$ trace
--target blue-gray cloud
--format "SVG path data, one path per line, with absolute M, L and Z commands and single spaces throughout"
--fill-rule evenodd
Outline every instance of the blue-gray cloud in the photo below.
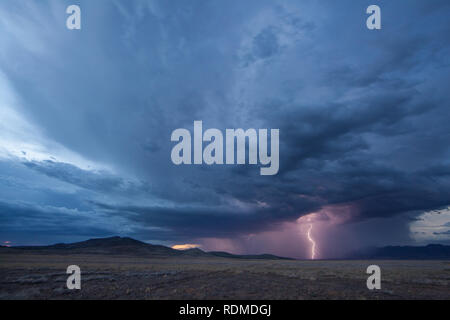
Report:
M 0 163 L 2 215 L 10 229 L 19 222 L 23 235 L 46 229 L 38 220 L 59 222 L 47 228 L 59 240 L 58 223 L 73 226 L 74 234 L 99 236 L 128 225 L 127 233 L 144 239 L 187 240 L 202 237 L 230 237 L 263 231 L 330 205 L 349 204 L 359 210 L 351 222 L 365 223 L 371 219 L 389 219 L 410 212 L 417 213 L 450 205 L 448 122 L 450 116 L 448 84 L 450 47 L 447 1 L 379 1 L 383 14 L 383 29 L 370 32 L 365 26 L 367 1 L 208 1 L 116 1 L 107 2 L 79 1 L 82 11 L 82 31 L 65 30 L 65 8 L 71 1 L 48 1 L 36 3 L 21 1 L 3 1 L 0 5 L 1 44 L 0 67 L 18 99 L 16 110 L 43 133 L 45 138 L 88 160 L 114 170 L 90 170 L 68 160 L 11 158 Z M 219 128 L 280 128 L 280 172 L 276 177 L 262 177 L 252 166 L 174 166 L 170 160 L 170 133 L 177 128 L 192 128 L 194 120 L 203 120 L 204 126 Z M 83 225 L 79 219 L 58 220 L 62 217 L 54 207 L 87 212 L 96 217 Z M 397 230 L 405 235 L 410 219 L 402 219 Z

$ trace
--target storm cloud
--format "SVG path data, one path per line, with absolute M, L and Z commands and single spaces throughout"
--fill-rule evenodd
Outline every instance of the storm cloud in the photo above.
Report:
M 72 1 L 4 1 L 0 5 L 0 214 L 2 238 L 17 244 L 47 243 L 118 234 L 166 244 L 201 243 L 205 249 L 226 248 L 241 253 L 267 252 L 307 257 L 300 218 L 314 214 L 322 258 L 354 249 L 355 238 L 359 245 L 407 244 L 416 242 L 408 226 L 424 213 L 450 206 L 449 89 L 450 26 L 448 1 L 377 1 L 382 10 L 382 30 L 370 31 L 365 26 L 367 1 L 150 1 L 78 1 L 82 11 L 82 30 L 67 30 L 65 9 Z M 280 128 L 280 171 L 276 176 L 260 176 L 254 165 L 209 166 L 205 165 L 177 166 L 170 161 L 172 131 L 178 128 L 193 129 L 193 121 L 202 119 L 204 128 Z M 445 219 L 425 242 L 448 242 Z

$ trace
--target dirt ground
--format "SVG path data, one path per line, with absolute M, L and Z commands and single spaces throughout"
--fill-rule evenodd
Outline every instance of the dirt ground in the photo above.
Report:
M 319 299 L 450 299 L 450 261 L 302 261 L 280 260 L 247 260 L 216 258 L 160 258 L 156 259 L 119 256 L 85 255 L 62 255 L 12 254 L 0 254 L 0 299 L 228 299 L 288 299 L 292 300 Z M 373 263 L 381 267 L 381 290 L 369 291 L 366 286 L 367 275 L 366 268 Z M 68 265 L 78 265 L 81 269 L 81 290 L 69 290 L 66 286 L 67 275 L 66 270 Z

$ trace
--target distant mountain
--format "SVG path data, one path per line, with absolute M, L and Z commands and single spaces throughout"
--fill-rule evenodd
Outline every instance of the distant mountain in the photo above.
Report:
M 25 253 L 46 254 L 93 254 L 116 255 L 128 255 L 148 257 L 194 257 L 215 258 L 219 257 L 223 258 L 240 259 L 265 259 L 269 260 L 280 259 L 289 259 L 267 254 L 261 255 L 236 255 L 224 252 L 205 252 L 198 248 L 194 248 L 185 250 L 176 250 L 165 246 L 148 244 L 128 237 L 119 237 L 114 237 L 90 239 L 85 241 L 67 244 L 62 243 L 46 246 L 26 246 L 0 247 L 2 252 L 15 253 L 21 252 Z
M 139 255 L 164 256 L 172 256 L 181 255 L 180 252 L 171 248 L 160 245 L 155 245 L 149 244 L 127 237 L 117 237 L 91 239 L 80 242 L 66 244 L 65 242 L 47 246 L 17 246 L 11 247 L 8 249 L 39 253 L 77 254 L 116 254 Z
M 0 246 L 1 253 L 12 253 L 55 254 L 65 255 L 76 254 L 128 255 L 142 257 L 166 258 L 173 257 L 202 258 L 256 259 L 261 260 L 294 260 L 290 258 L 279 257 L 271 254 L 249 255 L 238 255 L 225 252 L 206 252 L 198 248 L 194 248 L 185 250 L 176 250 L 166 246 L 149 244 L 127 237 L 117 237 L 91 239 L 79 242 L 66 244 L 62 243 L 46 246 L 11 246 L 13 247 Z M 368 248 L 348 255 L 345 259 L 359 259 L 378 260 L 382 259 L 399 260 L 450 260 L 450 246 L 435 244 L 431 244 L 423 247 L 405 246 L 390 246 L 378 248 Z
M 276 260 L 294 260 L 291 258 L 281 257 L 269 254 L 251 255 L 236 255 L 225 252 L 208 252 L 209 254 L 214 256 L 227 258 L 244 259 L 255 259 Z
M 372 248 L 361 250 L 350 255 L 348 258 L 355 259 L 382 259 L 405 260 L 444 260 L 450 259 L 450 246 L 435 244 L 432 244 L 420 247 L 410 246 L 389 246 L 378 248 Z

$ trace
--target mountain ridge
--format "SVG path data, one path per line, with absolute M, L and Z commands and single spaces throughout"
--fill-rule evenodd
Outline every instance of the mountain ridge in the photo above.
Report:
M 10 252 L 18 252 L 16 251 L 39 253 L 80 254 L 119 254 L 158 257 L 193 257 L 242 259 L 293 260 L 292 258 L 280 257 L 268 254 L 260 255 L 237 255 L 229 253 L 206 252 L 198 248 L 194 248 L 183 250 L 178 250 L 161 245 L 156 245 L 147 243 L 128 237 L 123 237 L 115 236 L 104 238 L 94 238 L 83 241 L 71 243 L 59 243 L 51 245 L 41 246 L 21 246 L 1 247 L 3 251 L 5 249 Z
M 367 259 L 371 260 L 376 259 L 411 260 L 415 259 L 422 260 L 450 260 L 450 246 L 439 244 L 429 244 L 425 246 L 390 246 L 362 249 L 351 254 L 346 258 L 353 259 Z
M 252 259 L 255 260 L 296 260 L 288 257 L 282 257 L 270 254 L 255 254 L 257 255 L 234 254 L 222 251 L 213 251 L 207 252 L 197 248 L 192 248 L 184 250 L 178 250 L 165 246 L 146 243 L 129 237 L 122 237 L 116 236 L 104 238 L 94 238 L 83 241 L 71 243 L 59 243 L 51 245 L 41 246 L 0 246 L 0 251 L 6 253 L 8 252 L 13 253 L 22 252 L 44 254 L 94 254 L 117 255 L 126 255 L 161 258 L 174 257 L 207 258 Z M 450 260 L 450 246 L 438 244 L 431 244 L 424 246 L 394 246 L 376 247 L 361 249 L 341 258 L 336 258 L 331 260 L 338 260 L 342 259 L 347 260 L 381 260 L 385 259 L 390 260 Z

